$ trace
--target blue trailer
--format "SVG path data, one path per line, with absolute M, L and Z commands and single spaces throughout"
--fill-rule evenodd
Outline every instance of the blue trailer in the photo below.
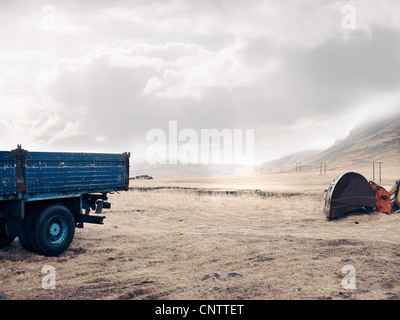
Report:
M 24 249 L 49 256 L 58 255 L 67 250 L 73 239 L 76 228 L 83 228 L 85 223 L 103 224 L 104 216 L 99 215 L 103 209 L 108 209 L 112 206 L 107 200 L 107 195 L 114 192 L 125 191 L 129 189 L 129 163 L 130 153 L 115 154 L 105 153 L 84 153 L 30 152 L 23 149 L 18 145 L 17 149 L 10 151 L 0 151 L 0 248 L 9 246 L 17 236 L 20 243 Z

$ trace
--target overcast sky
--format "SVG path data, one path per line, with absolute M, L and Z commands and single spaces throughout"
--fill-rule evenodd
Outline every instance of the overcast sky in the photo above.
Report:
M 11 150 L 21 143 L 27 150 L 118 152 L 130 151 L 134 161 L 143 161 L 149 144 L 145 136 L 150 129 L 159 128 L 168 131 L 168 121 L 177 121 L 178 129 L 191 128 L 198 132 L 202 129 L 254 129 L 256 162 L 264 162 L 296 151 L 325 148 L 347 135 L 354 126 L 379 116 L 390 115 L 400 110 L 400 1 L 322 1 L 233 1 L 190 0 L 182 1 L 31 1 L 1 0 L 0 5 L 0 136 L 0 150 Z M 355 9 L 355 22 L 348 11 L 342 11 L 347 4 Z

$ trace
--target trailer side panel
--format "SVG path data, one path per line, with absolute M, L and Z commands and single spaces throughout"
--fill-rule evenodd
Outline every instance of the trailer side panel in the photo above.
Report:
M 62 192 L 85 190 L 92 190 L 108 188 L 113 188 L 116 190 L 124 190 L 126 186 L 127 167 L 126 158 L 123 154 L 58 153 L 45 152 L 31 152 L 26 159 L 26 166 L 25 170 L 26 180 L 26 193 Z
M 16 193 L 16 176 L 15 159 L 12 157 L 10 152 L 0 151 L 0 172 L 1 170 L 0 177 L 1 178 L 0 185 L 0 195 L 7 195 Z

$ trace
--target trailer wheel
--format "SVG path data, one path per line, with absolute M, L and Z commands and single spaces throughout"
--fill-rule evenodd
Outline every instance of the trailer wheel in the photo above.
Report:
M 8 246 L 14 241 L 15 237 L 16 236 L 8 236 L 6 233 L 5 225 L 3 220 L 1 218 L 0 223 L 0 248 L 4 248 Z
M 56 256 L 68 249 L 73 239 L 75 231 L 75 222 L 72 214 L 67 208 L 61 205 L 53 205 L 46 208 L 40 212 L 34 217 L 32 225 L 32 233 L 30 237 L 32 247 L 37 251 L 47 256 Z
M 18 237 L 19 239 L 20 244 L 25 250 L 30 251 L 35 251 L 32 244 L 31 236 L 33 233 L 33 222 L 38 212 L 37 208 L 36 208 L 28 214 L 24 220 L 21 232 Z
M 5 234 L 0 234 L 0 248 L 4 248 L 8 246 L 14 241 L 15 237 L 13 236 L 8 236 Z

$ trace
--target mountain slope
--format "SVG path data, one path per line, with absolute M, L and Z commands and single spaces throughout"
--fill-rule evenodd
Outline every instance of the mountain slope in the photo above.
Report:
M 363 163 L 373 161 L 379 161 L 385 159 L 399 158 L 400 154 L 400 118 L 396 118 L 358 127 L 353 130 L 346 139 L 338 142 L 312 159 L 314 161 L 331 161 L 329 162 L 345 161 Z
M 357 127 L 351 131 L 347 138 L 337 142 L 326 150 L 318 152 L 312 151 L 297 152 L 286 156 L 263 164 L 257 167 L 254 172 L 279 172 L 281 166 L 285 166 L 284 172 L 296 172 L 296 162 L 301 162 L 302 170 L 311 170 L 316 168 L 320 168 L 320 164 L 324 162 L 329 162 L 330 167 L 335 166 L 339 167 L 346 166 L 353 164 L 366 164 L 375 161 L 385 161 L 389 163 L 400 162 L 400 116 L 394 118 L 381 121 L 377 121 Z
M 264 163 L 263 164 L 256 167 L 256 172 L 270 170 L 268 169 L 273 169 L 281 166 L 285 166 L 295 164 L 299 162 L 305 161 L 317 155 L 322 151 L 320 150 L 311 150 L 309 151 L 302 151 L 293 153 L 277 159 Z

